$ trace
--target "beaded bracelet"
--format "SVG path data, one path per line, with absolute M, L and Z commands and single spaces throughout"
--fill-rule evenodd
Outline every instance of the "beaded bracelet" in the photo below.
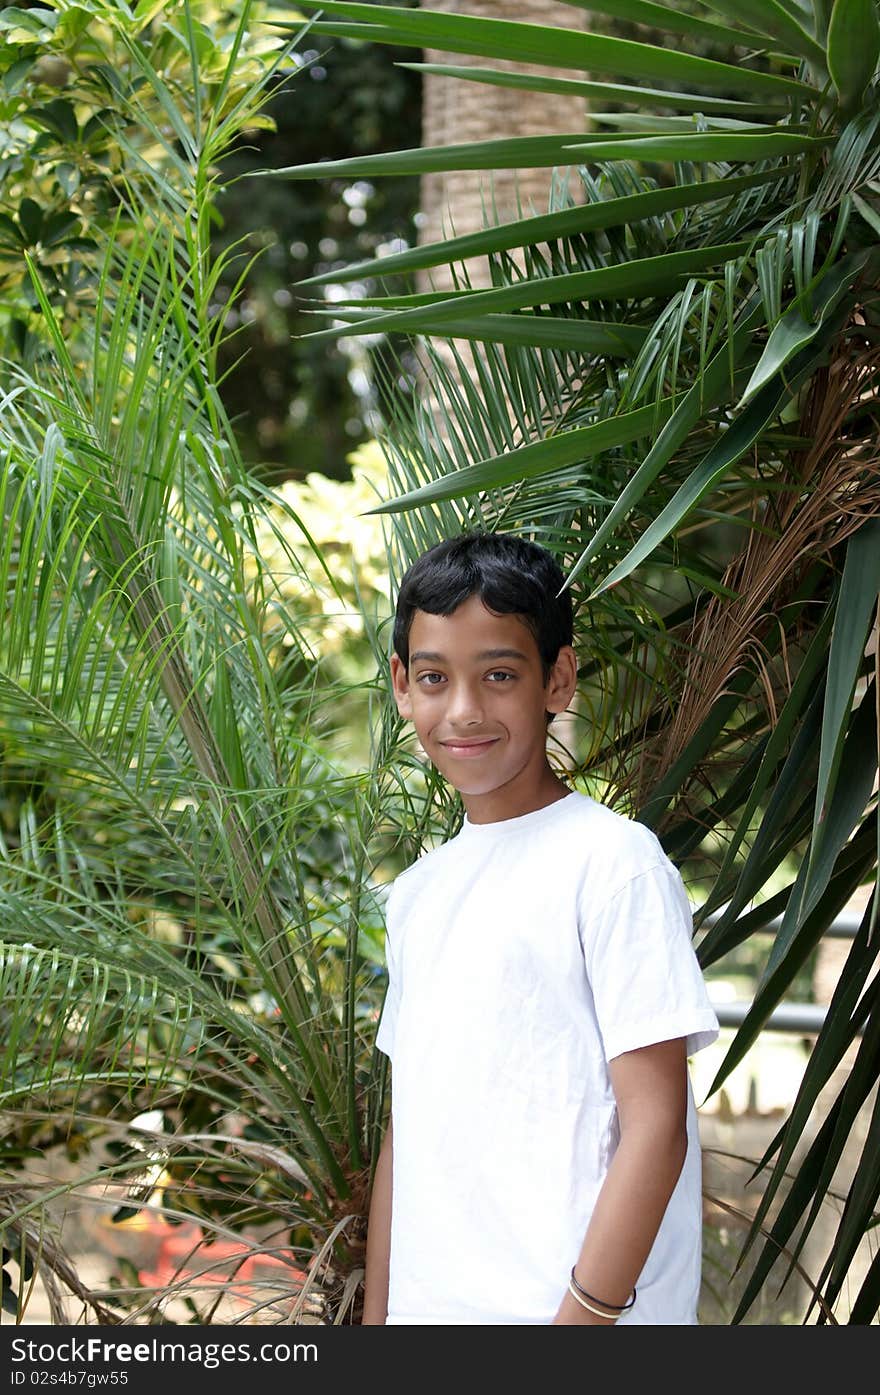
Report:
M 634 1285 L 630 1299 L 624 1305 L 618 1305 L 611 1303 L 607 1303 L 591 1295 L 579 1282 L 575 1273 L 575 1267 L 573 1266 L 571 1272 L 569 1287 L 573 1286 L 581 1297 L 594 1303 L 602 1304 L 603 1307 L 613 1309 L 613 1313 L 601 1314 L 605 1316 L 619 1316 L 622 1312 L 630 1310 L 636 1301 L 637 1291 Z

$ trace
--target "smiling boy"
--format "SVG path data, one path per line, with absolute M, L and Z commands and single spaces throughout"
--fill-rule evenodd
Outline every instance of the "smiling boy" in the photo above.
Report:
M 699 1292 L 702 1230 L 700 1148 L 686 1057 L 715 1039 L 718 1027 L 693 950 L 689 905 L 679 876 L 650 830 L 567 788 L 548 763 L 547 724 L 570 705 L 577 684 L 571 601 L 560 567 L 545 549 L 507 534 L 473 534 L 441 543 L 416 561 L 402 580 L 396 610 L 391 676 L 398 710 L 414 727 L 425 754 L 461 795 L 466 816 L 460 833 L 398 876 L 388 900 L 386 950 L 390 980 L 376 1044 L 393 1059 L 392 1114 L 377 1164 L 369 1220 L 363 1323 L 533 1324 L 694 1323 Z

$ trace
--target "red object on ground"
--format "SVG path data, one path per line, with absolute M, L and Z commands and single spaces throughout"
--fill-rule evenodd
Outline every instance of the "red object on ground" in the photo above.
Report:
M 304 1271 L 276 1255 L 262 1252 L 256 1242 L 218 1240 L 207 1242 L 201 1227 L 194 1223 L 173 1227 L 157 1215 L 147 1228 L 160 1238 L 154 1268 L 138 1270 L 138 1281 L 147 1288 L 156 1289 L 182 1285 L 188 1279 L 197 1280 L 199 1284 L 227 1285 L 230 1296 L 244 1303 L 252 1300 L 251 1286 L 257 1278 L 268 1277 L 266 1271 L 274 1271 L 275 1278 L 283 1275 L 291 1281 L 293 1291 L 307 1278 Z

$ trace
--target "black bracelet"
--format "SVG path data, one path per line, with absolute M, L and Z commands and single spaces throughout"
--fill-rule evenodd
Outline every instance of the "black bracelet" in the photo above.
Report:
M 578 1292 L 585 1298 L 607 1309 L 613 1309 L 620 1313 L 631 1309 L 635 1302 L 637 1291 L 633 1286 L 632 1294 L 628 1302 L 623 1305 L 619 1305 L 606 1302 L 595 1297 L 586 1291 L 577 1279 L 573 1265 L 571 1272 L 571 1280 Z

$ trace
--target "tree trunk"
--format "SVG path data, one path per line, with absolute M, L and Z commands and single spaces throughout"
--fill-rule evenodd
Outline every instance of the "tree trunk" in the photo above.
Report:
M 422 143 L 424 147 L 473 141 L 584 130 L 586 103 L 581 98 L 512 89 L 425 74 L 424 78 Z M 540 168 L 496 171 L 464 171 L 449 175 L 431 173 L 422 177 L 421 206 L 424 216 L 419 242 L 431 242 L 446 236 L 476 231 L 488 223 L 501 222 L 516 217 L 519 204 L 524 214 L 546 212 L 553 170 Z M 577 29 L 583 28 L 583 14 L 571 6 L 552 0 L 430 0 L 431 10 Z M 425 50 L 425 61 L 475 67 L 490 66 L 512 71 L 535 71 L 525 65 Z M 471 269 L 473 285 L 489 285 L 488 264 L 481 259 Z M 434 286 L 441 286 L 440 271 L 433 273 Z

